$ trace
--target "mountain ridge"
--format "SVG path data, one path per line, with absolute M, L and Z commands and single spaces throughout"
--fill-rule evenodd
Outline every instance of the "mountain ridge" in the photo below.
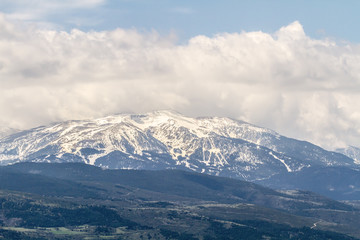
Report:
M 241 121 L 226 118 L 212 117 L 190 118 L 171 111 L 156 111 L 147 114 L 137 115 L 120 114 L 91 120 L 79 120 L 53 124 L 47 127 L 40 127 L 17 133 L 0 139 L 0 160 L 2 164 L 23 161 L 35 161 L 39 158 L 52 159 L 67 161 L 67 155 L 71 154 L 78 161 L 82 161 L 92 165 L 98 165 L 111 168 L 117 168 L 102 162 L 95 163 L 98 159 L 116 151 L 127 154 L 129 158 L 143 160 L 142 157 L 150 152 L 158 154 L 165 154 L 168 159 L 172 159 L 176 165 L 181 165 L 193 170 L 200 164 L 192 165 L 195 159 L 208 166 L 222 166 L 226 164 L 229 156 L 223 156 L 227 149 L 232 153 L 236 151 L 243 154 L 236 157 L 238 161 L 246 161 L 251 165 L 256 165 L 260 158 L 254 154 L 255 149 L 266 151 L 272 161 L 281 163 L 288 172 L 300 170 L 312 161 L 320 165 L 341 166 L 345 165 L 354 167 L 358 166 L 353 160 L 333 152 L 329 152 L 310 143 L 284 137 L 269 129 L 263 128 Z M 242 148 L 240 152 L 230 147 Z M 304 151 L 311 153 L 305 157 Z M 319 151 L 321 156 L 315 156 Z M 295 157 L 298 161 L 291 161 Z M 287 141 L 287 146 L 282 142 Z M 144 158 L 151 159 L 152 156 Z
M 274 179 L 278 182 L 285 181 L 288 174 L 295 174 L 309 168 L 318 167 L 345 167 L 351 169 L 359 170 L 360 166 L 357 161 L 339 153 L 328 151 L 308 142 L 284 137 L 272 130 L 256 126 L 246 122 L 223 117 L 211 117 L 191 118 L 172 111 L 155 111 L 147 114 L 121 114 L 88 120 L 68 121 L 35 128 L 10 135 L 0 138 L 0 165 L 4 165 L 27 161 L 38 162 L 82 162 L 92 165 L 113 169 L 145 169 L 150 170 L 173 169 L 187 170 L 219 176 L 235 178 L 250 181 L 261 181 Z M 351 184 L 352 192 L 360 187 L 352 183 L 346 183 L 348 188 Z M 280 180 L 274 176 L 285 176 Z

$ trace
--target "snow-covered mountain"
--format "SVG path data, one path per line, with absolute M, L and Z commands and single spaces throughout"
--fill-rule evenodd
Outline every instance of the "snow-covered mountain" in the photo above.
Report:
M 10 135 L 19 131 L 19 130 L 12 128 L 1 126 L 0 127 L 0 138 Z
M 127 114 L 110 116 L 98 119 L 78 121 L 68 121 L 17 133 L 0 139 L 0 163 L 4 165 L 24 161 L 69 162 L 85 162 L 89 164 L 110 168 L 133 169 L 163 169 L 168 168 L 189 169 L 199 172 L 248 180 L 266 179 L 276 174 L 290 172 L 295 172 L 311 166 L 344 166 L 355 168 L 360 167 L 354 160 L 339 153 L 331 152 L 325 150 L 308 142 L 287 138 L 271 130 L 255 126 L 248 123 L 227 118 L 214 117 L 192 118 L 170 111 L 157 111 L 142 115 L 133 115 Z
M 353 146 L 349 146 L 345 148 L 340 148 L 336 149 L 336 152 L 338 152 L 347 156 L 353 159 L 354 159 L 355 163 L 360 164 L 360 148 L 358 148 Z

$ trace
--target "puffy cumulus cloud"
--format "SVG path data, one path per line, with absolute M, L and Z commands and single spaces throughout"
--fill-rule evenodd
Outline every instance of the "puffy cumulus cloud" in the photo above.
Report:
M 282 134 L 311 141 L 327 148 L 339 147 L 345 144 L 358 145 L 360 138 L 360 110 L 355 103 L 360 102 L 358 91 L 360 87 L 360 46 L 340 44 L 327 40 L 317 40 L 309 38 L 305 33 L 300 23 L 296 22 L 284 27 L 272 34 L 260 32 L 224 33 L 212 37 L 196 36 L 183 45 L 177 45 L 172 36 L 160 36 L 156 32 L 140 33 L 135 30 L 116 29 L 112 31 L 94 32 L 85 32 L 74 30 L 70 32 L 47 31 L 16 26 L 1 16 L 0 22 L 0 125 L 18 128 L 26 128 L 61 120 L 90 118 L 121 112 L 133 112 L 138 113 L 161 109 L 172 109 L 191 116 L 218 115 L 241 119 L 276 130 Z

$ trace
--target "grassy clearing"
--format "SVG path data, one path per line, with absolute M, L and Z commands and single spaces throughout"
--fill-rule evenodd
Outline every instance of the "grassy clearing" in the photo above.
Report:
M 35 232 L 38 230 L 36 229 L 32 229 L 17 227 L 1 227 L 1 229 L 13 231 L 24 233 L 29 232 Z
M 59 227 L 57 228 L 47 228 L 47 231 L 55 235 L 81 235 L 85 233 L 77 230 L 73 230 L 63 227 Z
M 67 236 L 78 236 L 82 235 L 86 238 L 83 239 L 118 239 L 118 236 L 122 234 L 126 233 L 126 228 L 122 227 L 116 228 L 115 232 L 111 233 L 108 235 L 102 234 L 98 234 L 94 233 L 95 228 L 97 228 L 93 226 L 83 225 L 82 226 L 78 226 L 74 228 L 59 227 L 53 228 L 49 228 L 43 229 L 44 232 L 57 236 L 62 236 L 60 235 Z
M 112 236 L 98 235 L 94 236 L 96 235 L 92 236 L 88 236 L 83 239 L 87 240 L 91 240 L 104 239 L 119 239 L 119 236 L 114 235 Z
M 0 229 L 19 232 L 20 233 L 34 235 L 32 234 L 36 234 L 39 236 L 45 237 L 45 238 L 50 236 L 63 238 L 62 237 L 81 239 L 86 239 L 90 240 L 101 239 L 119 239 L 119 235 L 126 233 L 126 228 L 122 227 L 116 228 L 114 232 L 108 235 L 104 234 L 98 234 L 94 233 L 96 226 L 80 225 L 82 226 L 78 226 L 70 228 L 64 227 L 42 228 L 43 227 L 30 229 L 31 228 L 13 227 L 0 227 Z
M 125 232 L 126 228 L 126 227 L 118 227 L 120 228 L 116 228 L 116 232 L 114 233 L 119 234 L 124 234 L 126 231 Z

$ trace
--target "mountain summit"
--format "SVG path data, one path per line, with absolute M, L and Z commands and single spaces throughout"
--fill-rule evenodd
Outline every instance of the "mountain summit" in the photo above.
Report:
M 295 172 L 314 166 L 343 166 L 357 169 L 359 165 L 354 160 L 341 154 L 327 151 L 308 142 L 300 141 L 282 136 L 271 130 L 253 125 L 245 122 L 223 117 L 213 117 L 191 118 L 172 111 L 156 111 L 141 115 L 121 114 L 91 120 L 69 121 L 32 129 L 0 138 L 0 164 L 5 165 L 23 161 L 44 162 L 84 162 L 88 164 L 115 169 L 185 169 L 213 175 L 232 177 L 251 181 L 267 179 L 276 174 Z

